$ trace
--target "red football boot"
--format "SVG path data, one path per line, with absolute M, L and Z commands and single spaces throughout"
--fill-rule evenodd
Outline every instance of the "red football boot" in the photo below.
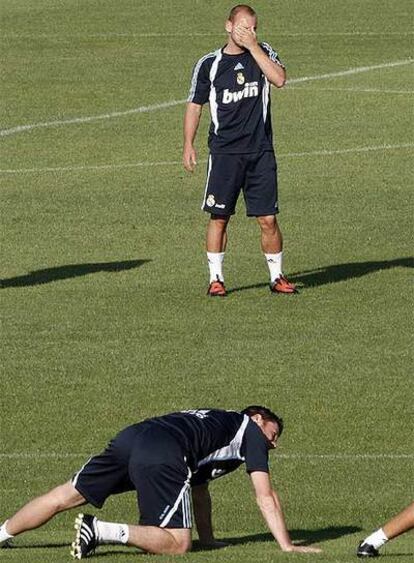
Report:
M 224 285 L 224 282 L 220 281 L 221 280 L 217 280 L 210 283 L 207 294 L 208 296 L 213 297 L 217 296 L 219 297 L 223 297 L 227 295 L 227 292 Z
M 270 287 L 271 292 L 274 293 L 293 294 L 298 292 L 295 285 L 287 280 L 282 274 L 281 276 L 276 279 Z

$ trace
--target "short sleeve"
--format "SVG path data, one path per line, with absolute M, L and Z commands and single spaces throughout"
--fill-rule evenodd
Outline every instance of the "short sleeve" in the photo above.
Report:
M 208 102 L 211 85 L 209 74 L 209 57 L 202 57 L 194 67 L 192 77 L 189 95 L 187 101 L 197 104 L 203 105 Z
M 197 471 L 193 473 L 191 480 L 191 486 L 196 486 L 204 484 L 235 471 L 243 462 L 238 459 L 233 459 L 229 460 L 217 460 L 201 466 Z
M 280 59 L 278 54 L 268 43 L 264 42 L 260 44 L 262 48 L 268 56 L 270 60 L 276 63 L 284 69 L 286 68 L 282 61 Z
M 265 437 L 260 429 L 255 422 L 250 421 L 247 426 L 244 438 L 244 454 L 246 467 L 246 471 L 250 473 L 254 471 L 261 471 L 269 473 L 268 454 L 268 445 Z

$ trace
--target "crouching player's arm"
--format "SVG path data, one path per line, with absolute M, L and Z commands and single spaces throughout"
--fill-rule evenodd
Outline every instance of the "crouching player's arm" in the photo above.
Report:
M 195 486 L 192 487 L 192 497 L 195 521 L 199 537 L 200 543 L 204 546 L 215 548 L 224 547 L 228 544 L 215 540 L 213 531 L 212 520 L 212 507 L 210 494 L 208 488 L 208 483 L 204 484 Z
M 321 550 L 315 547 L 299 546 L 293 544 L 288 532 L 279 498 L 276 492 L 272 489 L 269 474 L 265 472 L 257 471 L 253 471 L 250 475 L 254 489 L 257 503 L 269 529 L 283 551 L 290 552 L 315 553 L 319 553 Z

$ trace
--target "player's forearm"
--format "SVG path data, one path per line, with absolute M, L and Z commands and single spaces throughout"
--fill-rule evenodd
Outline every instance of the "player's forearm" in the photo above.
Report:
M 212 511 L 211 498 L 207 486 L 199 486 L 192 489 L 192 493 L 193 505 L 195 521 L 200 542 L 206 544 L 214 542 L 214 536 L 212 522 Z
M 284 68 L 280 65 L 275 62 L 271 61 L 259 44 L 257 44 L 250 49 L 251 54 L 266 77 L 273 85 L 279 88 L 283 87 L 286 81 L 286 73 Z
M 187 106 L 184 118 L 184 146 L 193 146 L 194 140 L 195 139 L 199 124 L 202 110 L 202 106 L 189 102 Z
M 283 551 L 289 551 L 293 544 L 292 544 L 286 525 L 284 517 L 277 494 L 273 492 L 269 495 L 257 497 L 256 500 L 259 507 L 269 529 Z

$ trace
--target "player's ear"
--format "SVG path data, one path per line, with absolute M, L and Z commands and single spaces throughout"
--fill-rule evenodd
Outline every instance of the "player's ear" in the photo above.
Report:
M 263 420 L 262 415 L 258 414 L 253 415 L 251 418 L 254 422 L 260 426 Z
M 233 22 L 232 24 L 231 20 L 226 20 L 225 27 L 225 29 L 227 33 L 231 33 L 233 28 Z

